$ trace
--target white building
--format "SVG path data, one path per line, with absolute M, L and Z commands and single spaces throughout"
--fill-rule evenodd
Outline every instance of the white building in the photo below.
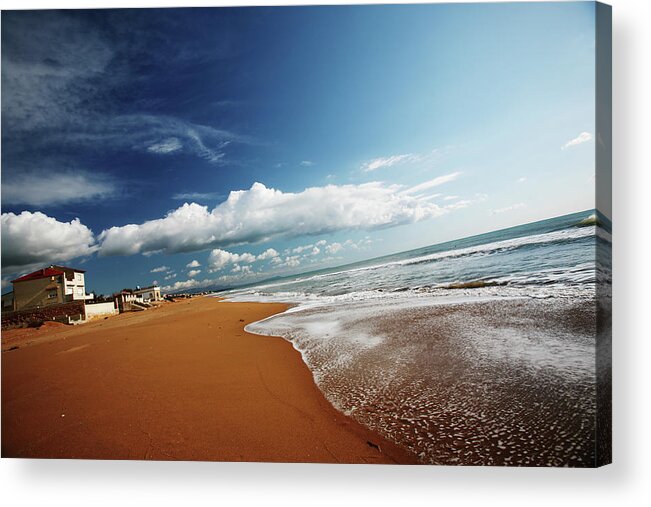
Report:
M 138 288 L 132 292 L 136 295 L 136 297 L 146 303 L 154 301 L 158 301 L 162 300 L 160 287 L 153 285 L 155 286 L 151 286 L 143 288 Z

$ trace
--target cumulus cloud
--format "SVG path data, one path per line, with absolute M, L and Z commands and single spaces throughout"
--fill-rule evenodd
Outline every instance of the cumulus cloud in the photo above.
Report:
M 326 254 L 333 255 L 337 253 L 343 249 L 343 245 L 337 242 L 329 244 L 325 247 Z
M 291 268 L 296 267 L 300 265 L 300 260 L 299 256 L 290 256 L 285 258 L 285 260 L 281 263 L 277 265 L 280 267 L 289 267 Z
M 193 278 L 197 276 L 197 275 L 201 273 L 201 270 L 191 270 L 189 271 L 188 271 L 187 275 L 189 278 Z
M 257 260 L 262 261 L 276 258 L 280 255 L 279 254 L 276 250 L 272 248 L 268 248 L 268 249 L 264 251 L 264 252 L 257 256 Z
M 161 267 L 152 268 L 154 269 L 150 270 L 151 273 L 163 272 L 167 272 L 170 268 L 167 266 L 159 266 Z
M 248 265 L 242 266 L 238 264 L 237 264 L 231 269 L 231 273 L 239 273 L 243 275 L 247 275 L 252 273 L 252 267 Z
M 244 263 L 254 263 L 257 259 L 255 255 L 246 252 L 241 254 L 233 253 L 220 249 L 215 249 L 211 251 L 208 260 L 208 266 L 211 271 L 217 271 L 229 264 Z
M 76 218 L 69 222 L 61 222 L 40 212 L 24 211 L 17 215 L 13 213 L 3 213 L 1 219 L 2 257 L 2 266 L 3 272 L 12 273 L 34 269 L 57 262 L 63 262 L 92 254 L 97 248 L 92 231 Z
M 563 145 L 560 149 L 564 150 L 569 148 L 589 141 L 593 139 L 592 133 L 587 132 L 582 132 L 576 138 L 572 139 Z
M 191 262 L 186 265 L 186 267 L 191 268 L 196 268 L 202 265 L 196 260 L 192 260 Z
M 108 198 L 114 195 L 117 189 L 115 184 L 102 176 L 80 171 L 75 172 L 71 171 L 53 171 L 42 174 L 31 171 L 26 173 L 9 172 L 3 179 L 2 186 L 2 203 L 11 205 L 22 204 L 37 206 L 61 205 L 69 203 Z
M 302 245 L 295 248 L 290 251 L 295 254 L 300 254 L 305 251 L 313 248 L 314 246 L 313 244 L 309 244 L 307 245 Z
M 376 159 L 369 160 L 363 163 L 361 167 L 362 171 L 367 172 L 375 171 L 375 170 L 386 167 L 390 167 L 399 163 L 402 162 L 415 159 L 416 155 L 410 154 L 391 155 L 393 156 L 374 158 Z
M 407 224 L 442 215 L 448 211 L 420 196 L 411 195 L 455 179 L 459 173 L 453 173 L 405 190 L 402 186 L 375 182 L 356 185 L 332 185 L 308 188 L 301 192 L 291 193 L 269 188 L 260 183 L 254 183 L 250 189 L 230 192 L 228 199 L 212 209 L 195 203 L 185 204 L 159 219 L 107 229 L 100 233 L 101 255 L 123 255 L 158 252 L 169 253 L 187 252 L 310 235 L 325 234 L 343 230 L 371 230 Z
M 162 291 L 167 293 L 174 292 L 179 292 L 208 286 L 216 282 L 213 280 L 205 280 L 201 281 L 194 279 L 189 279 L 184 281 L 178 281 L 173 284 L 165 286 L 161 288 Z

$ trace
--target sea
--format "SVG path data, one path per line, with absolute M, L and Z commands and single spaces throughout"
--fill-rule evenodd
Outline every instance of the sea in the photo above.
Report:
M 278 279 L 217 294 L 231 301 L 285 302 L 291 305 L 287 311 L 247 326 L 247 332 L 287 339 L 300 352 L 321 391 L 337 409 L 412 452 L 422 463 L 453 465 L 590 466 L 595 464 L 597 417 L 597 345 L 610 339 L 610 296 L 611 270 L 610 254 L 612 228 L 609 220 L 595 210 L 580 212 L 346 265 Z

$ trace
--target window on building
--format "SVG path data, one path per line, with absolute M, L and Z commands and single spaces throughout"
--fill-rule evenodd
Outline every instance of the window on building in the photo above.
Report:
M 82 281 L 82 274 L 80 273 L 76 273 L 76 277 L 77 281 Z
M 76 290 L 76 294 L 79 295 L 84 295 L 84 291 L 82 287 L 77 287 Z
M 49 290 L 47 293 L 47 298 L 50 299 L 56 299 L 57 297 L 57 291 L 55 290 Z

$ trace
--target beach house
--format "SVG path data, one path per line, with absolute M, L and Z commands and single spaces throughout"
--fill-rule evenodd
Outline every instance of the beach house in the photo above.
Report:
M 93 299 L 93 295 L 87 295 L 85 291 L 85 271 L 64 266 L 50 265 L 50 266 L 22 276 L 12 281 L 13 287 L 13 310 L 17 311 L 44 307 L 59 304 Z

